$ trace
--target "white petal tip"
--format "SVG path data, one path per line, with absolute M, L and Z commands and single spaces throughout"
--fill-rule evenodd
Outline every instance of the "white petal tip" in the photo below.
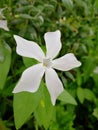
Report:
M 62 89 L 56 98 L 56 99 L 52 99 L 51 97 L 52 103 L 52 105 L 55 106 L 56 102 L 56 100 L 58 97 L 64 90 L 64 88 L 62 88 Z
M 56 30 L 55 32 L 61 33 L 60 30 Z
M 48 32 L 44 34 L 44 37 L 48 37 L 46 36 L 50 34 L 51 35 L 53 33 L 59 33 L 57 34 L 61 36 L 61 34 L 60 30 L 57 30 L 53 32 Z
M 13 93 L 18 93 L 23 91 L 16 88 L 14 88 L 15 89 L 11 92 Z
M 12 92 L 13 94 L 18 93 L 17 91 L 13 90 Z
M 64 90 L 63 86 L 62 89 L 61 87 L 57 95 L 54 97 L 52 98 L 51 96 L 51 99 L 53 106 L 56 104 L 56 101 L 59 96 Z
M 82 65 L 83 64 L 79 61 L 78 60 L 77 67 L 78 67 Z
M 14 35 L 15 41 L 19 36 L 18 35 Z
M 56 102 L 52 102 L 52 105 L 55 106 Z
M 7 20 L 0 20 L 0 28 L 5 29 L 3 30 L 9 31 L 9 29 L 7 25 Z
M 13 94 L 16 92 L 12 91 Z

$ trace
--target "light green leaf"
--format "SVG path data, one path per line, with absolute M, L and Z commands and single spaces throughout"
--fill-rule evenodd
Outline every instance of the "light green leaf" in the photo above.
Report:
M 71 0 L 62 0 L 62 1 L 68 10 L 72 10 L 73 8 L 73 1 Z
M 81 103 L 83 103 L 85 98 L 84 92 L 83 88 L 79 87 L 78 87 L 77 91 L 77 95 L 80 102 Z
M 10 45 L 8 45 L 5 43 L 1 41 L 0 42 L 0 89 L 3 89 L 6 79 L 7 75 L 9 71 L 11 60 L 11 50 L 9 46 Z
M 40 103 L 35 112 L 35 116 L 38 123 L 38 125 L 43 126 L 44 126 L 46 130 L 47 130 L 51 122 L 51 120 L 54 120 L 55 116 L 54 106 L 52 105 L 48 91 L 46 88 L 46 86 L 42 86 L 44 87 L 43 90 L 43 96 L 40 101 Z
M 96 107 L 93 112 L 93 116 L 95 116 L 98 120 L 98 107 Z
M 96 99 L 94 93 L 90 90 L 86 88 L 84 89 L 80 87 L 77 89 L 77 95 L 80 102 L 83 103 L 84 101 L 84 99 L 86 99 L 90 101 L 94 101 Z
M 84 91 L 85 99 L 89 100 L 90 101 L 94 101 L 95 97 L 96 98 L 93 92 L 89 89 L 86 89 L 85 87 Z
M 95 0 L 94 6 L 95 5 L 98 9 L 98 0 Z
M 18 129 L 29 119 L 30 115 L 34 112 L 38 105 L 41 97 L 42 96 L 42 92 L 40 87 L 39 89 L 36 93 L 22 92 L 15 94 L 14 95 L 14 99 L 13 103 L 14 109 L 14 113 L 15 123 L 16 129 Z
M 59 95 L 58 99 L 62 101 L 66 104 L 70 104 L 77 105 L 77 103 L 75 99 L 65 90 Z
M 5 58 L 4 51 L 3 46 L 2 48 L 0 44 L 0 62 L 3 62 Z

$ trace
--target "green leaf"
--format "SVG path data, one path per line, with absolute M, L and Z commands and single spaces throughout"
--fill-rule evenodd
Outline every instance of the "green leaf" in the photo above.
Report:
M 84 91 L 85 99 L 89 100 L 90 101 L 94 101 L 95 97 L 96 98 L 94 94 L 91 90 L 85 88 Z
M 78 87 L 77 91 L 77 95 L 80 102 L 81 103 L 83 103 L 85 98 L 84 92 L 83 88 L 79 87 Z
M 7 130 L 7 129 L 3 121 L 0 119 L 0 130 Z
M 3 46 L 2 48 L 0 44 L 0 62 L 3 62 L 5 58 L 4 51 Z
M 90 90 L 86 88 L 84 89 L 80 87 L 77 89 L 77 95 L 80 102 L 83 103 L 84 101 L 84 99 L 86 99 L 90 101 L 94 101 L 96 99 L 94 93 Z
M 77 105 L 77 103 L 75 99 L 65 90 L 59 95 L 58 99 L 62 101 L 66 104 L 70 104 Z
M 11 60 L 11 50 L 8 44 L 4 43 L 5 42 L 0 41 L 0 89 L 3 89 L 6 79 L 7 75 L 9 71 Z
M 52 119 L 53 121 L 55 117 L 55 113 L 54 108 L 55 108 L 52 104 L 50 98 L 50 96 L 47 89 L 46 88 L 45 84 L 43 87 L 43 95 L 40 101 L 40 103 L 35 112 L 35 116 L 37 121 L 40 126 L 44 126 L 46 130 L 47 130 L 51 122 Z
M 78 7 L 79 6 L 83 6 L 83 1 L 81 0 L 75 0 L 75 1 Z
M 18 17 L 25 19 L 32 19 L 32 17 L 30 15 L 26 14 L 19 14 Z
M 92 73 L 92 78 L 93 78 L 96 85 L 98 88 L 98 74 L 94 73 L 93 75 Z
M 79 86 L 81 86 L 82 82 L 82 77 L 80 71 L 77 70 L 77 74 L 76 79 L 78 87 Z
M 95 0 L 94 6 L 95 5 L 98 9 L 98 0 Z
M 96 107 L 93 112 L 93 116 L 95 116 L 98 120 L 98 107 Z
M 69 72 L 67 72 L 65 73 L 68 78 L 70 78 L 74 83 L 75 79 L 74 76 Z
M 85 61 L 85 63 L 83 67 L 84 71 L 84 82 L 87 81 L 87 80 L 93 71 L 96 65 L 94 62 L 96 62 L 93 60 L 96 60 L 92 57 L 87 57 Z
M 34 112 L 38 105 L 42 94 L 41 88 L 39 88 L 39 89 L 36 93 L 22 92 L 15 94 L 14 95 L 14 99 L 13 103 L 14 109 L 14 113 L 15 123 L 16 129 L 18 129 L 29 119 L 30 115 Z
M 32 58 L 23 57 L 23 61 L 26 67 L 29 67 L 38 63 L 38 61 Z
M 62 1 L 68 10 L 72 10 L 73 8 L 73 1 L 71 0 L 62 0 Z

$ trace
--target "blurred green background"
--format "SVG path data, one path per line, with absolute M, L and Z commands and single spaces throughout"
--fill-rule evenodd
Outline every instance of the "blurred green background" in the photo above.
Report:
M 26 39 L 37 42 L 41 46 L 43 50 L 45 50 L 44 33 L 48 31 L 54 31 L 59 29 L 61 32 L 62 49 L 59 55 L 60 57 L 66 53 L 70 52 L 74 53 L 78 60 L 82 62 L 82 67 L 66 72 L 58 72 L 58 74 L 63 83 L 65 89 L 71 96 L 67 95 L 63 101 L 57 100 L 57 102 L 52 117 L 47 117 L 48 110 L 44 113 L 42 107 L 40 110 L 38 107 L 39 113 L 39 117 L 37 112 L 32 113 L 27 121 L 22 122 L 23 116 L 21 120 L 21 125 L 17 126 L 17 119 L 16 124 L 17 129 L 22 130 L 98 130 L 98 67 L 97 69 L 98 63 L 98 0 L 0 0 L 0 8 L 4 10 L 0 14 L 0 19 L 6 19 L 8 22 L 8 27 L 10 31 L 6 31 L 0 28 L 0 130 L 15 130 L 14 116 L 13 107 L 13 96 L 12 91 L 20 77 L 23 71 L 27 67 L 31 65 L 30 59 L 23 58 L 16 54 L 16 44 L 12 34 L 15 34 L 23 37 Z M 19 119 L 20 110 L 16 113 Z M 32 64 L 35 64 L 37 61 L 33 60 Z M 43 102 L 41 102 L 41 103 L 43 107 Z M 51 107 L 47 109 L 53 109 Z M 5 16 L 3 18 L 2 14 Z

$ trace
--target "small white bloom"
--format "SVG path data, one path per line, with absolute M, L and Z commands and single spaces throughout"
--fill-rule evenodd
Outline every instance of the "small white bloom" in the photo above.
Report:
M 62 83 L 54 69 L 60 70 L 63 71 L 67 71 L 76 67 L 78 67 L 82 64 L 75 58 L 74 54 L 70 53 L 69 53 L 65 55 L 60 58 L 53 60 L 57 55 L 59 52 L 61 48 L 61 42 L 60 37 L 61 39 L 61 34 L 59 30 L 58 30 L 54 32 L 49 32 L 45 33 L 44 38 L 45 39 L 47 52 L 46 55 L 44 54 L 42 50 L 37 43 L 29 41 L 24 39 L 19 36 L 15 35 L 14 37 L 16 41 L 17 45 L 17 47 L 16 51 L 19 55 L 27 57 L 34 58 L 40 62 L 40 63 L 30 67 L 24 71 L 20 79 L 20 80 L 16 86 L 13 91 L 13 93 L 17 93 L 23 91 L 34 92 L 38 90 L 41 80 L 45 72 L 45 77 L 46 85 L 51 97 L 52 104 L 55 105 L 55 102 L 60 93 L 63 91 L 63 87 Z
M 5 29 L 3 30 L 9 31 L 7 24 L 7 20 L 0 20 L 0 28 Z

